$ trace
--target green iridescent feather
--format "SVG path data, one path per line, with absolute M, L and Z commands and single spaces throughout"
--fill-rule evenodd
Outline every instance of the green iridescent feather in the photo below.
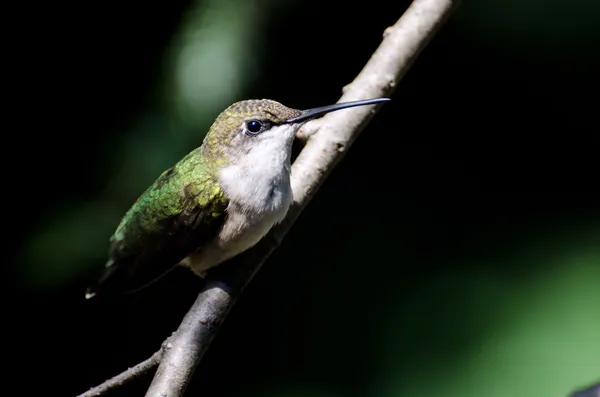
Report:
M 100 288 L 104 289 L 108 283 L 116 284 L 110 288 L 129 290 L 137 288 L 158 278 L 176 265 L 189 254 L 201 247 L 203 243 L 216 235 L 218 229 L 222 224 L 228 202 L 217 182 L 215 163 L 206 160 L 201 147 L 194 150 L 174 166 L 164 172 L 138 199 L 125 215 L 110 240 L 109 257 L 104 274 L 94 288 L 90 288 L 90 293 L 96 293 Z M 136 285 L 127 284 L 134 278 Z

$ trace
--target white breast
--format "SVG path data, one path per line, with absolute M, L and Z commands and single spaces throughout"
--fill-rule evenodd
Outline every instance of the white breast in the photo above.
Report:
M 290 182 L 290 164 L 291 144 L 295 132 L 291 126 L 283 125 L 263 134 L 259 142 L 238 155 L 235 161 L 221 170 L 219 174 L 219 181 L 229 201 L 226 220 L 217 238 L 202 249 L 188 258 L 184 263 L 189 266 L 198 274 L 242 252 L 256 244 L 273 226 L 283 220 L 293 200 Z

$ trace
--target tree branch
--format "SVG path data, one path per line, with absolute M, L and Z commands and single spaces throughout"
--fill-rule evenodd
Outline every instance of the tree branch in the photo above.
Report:
M 158 369 L 145 396 L 152 397 L 182 397 L 198 363 L 239 295 L 271 253 L 278 247 L 287 232 L 330 172 L 340 160 L 379 107 L 356 108 L 351 111 L 329 113 L 321 119 L 310 122 L 302 130 L 298 137 L 308 140 L 292 167 L 292 187 L 294 194 L 294 203 L 283 222 L 274 229 L 254 247 L 235 258 L 211 270 L 205 287 L 187 314 L 165 350 Z M 390 95 L 416 58 L 457 5 L 459 0 L 415 0 L 395 25 L 385 30 L 383 41 L 355 80 L 344 88 L 340 102 L 386 96 Z M 144 372 L 151 370 L 153 366 L 144 367 Z M 115 378 L 123 379 L 127 371 Z M 81 396 L 97 396 L 101 394 L 85 394 Z M 102 385 L 87 392 L 101 389 Z
M 117 389 L 135 379 L 137 379 L 158 366 L 163 355 L 165 343 L 163 343 L 163 348 L 155 353 L 149 358 L 145 360 L 133 367 L 128 369 L 120 374 L 89 390 L 77 396 L 78 397 L 99 397 L 107 394 L 116 389 Z

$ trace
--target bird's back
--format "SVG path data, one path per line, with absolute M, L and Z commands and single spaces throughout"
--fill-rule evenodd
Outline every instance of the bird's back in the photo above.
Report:
M 88 296 L 92 296 L 111 283 L 111 290 L 128 290 L 138 288 L 158 278 L 216 234 L 223 221 L 227 201 L 215 178 L 215 172 L 207 166 L 200 147 L 190 153 L 174 166 L 167 170 L 144 192 L 127 212 L 110 240 L 109 259 L 103 274 L 95 287 L 88 289 Z

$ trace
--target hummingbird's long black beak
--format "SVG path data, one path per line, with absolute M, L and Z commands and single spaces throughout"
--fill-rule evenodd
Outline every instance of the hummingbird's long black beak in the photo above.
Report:
M 304 121 L 318 117 L 330 112 L 353 107 L 376 104 L 390 101 L 390 98 L 374 98 L 376 99 L 371 99 L 347 102 L 341 103 L 320 107 L 304 110 L 300 116 L 290 119 L 286 120 L 286 123 L 296 123 Z

